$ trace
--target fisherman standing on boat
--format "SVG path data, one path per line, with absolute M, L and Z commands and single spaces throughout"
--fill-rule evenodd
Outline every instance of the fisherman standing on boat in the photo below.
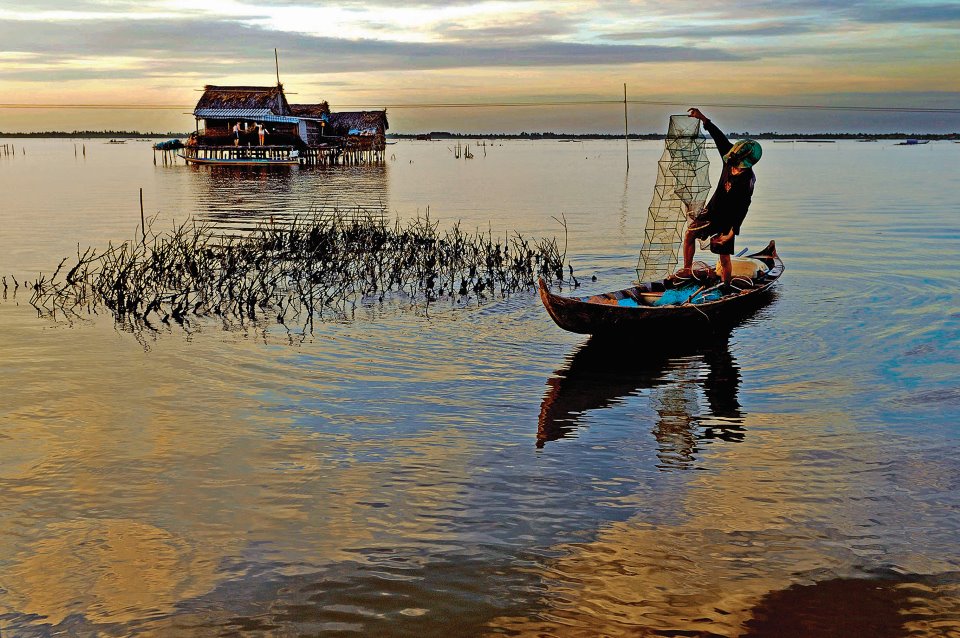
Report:
M 711 252 L 718 255 L 720 274 L 724 287 L 728 288 L 732 276 L 731 257 L 734 252 L 735 236 L 739 234 L 740 228 L 750 205 L 756 179 L 752 167 L 761 158 L 762 150 L 758 142 L 747 138 L 732 144 L 719 128 L 697 108 L 689 108 L 689 116 L 700 120 L 711 135 L 723 159 L 723 168 L 718 185 L 706 206 L 689 224 L 683 239 L 683 268 L 670 277 L 671 281 L 678 282 L 691 278 L 696 239 L 705 240 L 709 238 Z

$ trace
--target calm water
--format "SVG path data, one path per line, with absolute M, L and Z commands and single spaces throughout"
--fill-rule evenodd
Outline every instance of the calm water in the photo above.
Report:
M 318 326 L 311 336 L 268 327 L 230 332 L 212 322 L 147 338 L 117 331 L 107 316 L 69 325 L 38 318 L 22 289 L 0 302 L 0 628 L 3 636 L 594 635 L 793 636 L 960 635 L 960 380 L 960 171 L 960 144 L 938 143 L 914 148 L 852 143 L 766 144 L 755 199 L 737 246 L 758 249 L 774 237 L 788 269 L 773 303 L 728 335 L 694 348 L 672 343 L 625 349 L 562 332 L 549 320 L 533 291 L 481 307 L 432 313 L 400 311 Z M 384 168 L 231 172 L 153 164 L 149 142 L 110 145 L 96 140 L 16 140 L 18 155 L 0 159 L 0 274 L 23 281 L 84 247 L 133 238 L 139 223 L 138 189 L 157 227 L 194 219 L 233 229 L 332 207 L 381 206 L 405 219 L 427 211 L 443 225 L 563 236 L 553 215 L 568 219 L 568 258 L 590 291 L 620 288 L 632 278 L 661 143 L 632 143 L 630 176 L 623 169 L 623 143 L 498 142 L 456 161 L 445 142 L 400 142 Z

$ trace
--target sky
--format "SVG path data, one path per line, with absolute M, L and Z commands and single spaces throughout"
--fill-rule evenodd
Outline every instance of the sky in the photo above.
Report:
M 392 132 L 623 132 L 623 104 L 544 105 L 535 107 L 403 108 L 408 105 L 622 100 L 625 83 L 630 100 L 671 103 L 629 105 L 631 133 L 663 132 L 667 115 L 698 105 L 727 131 L 960 132 L 960 113 L 914 113 L 844 110 L 747 108 L 721 105 L 757 104 L 932 108 L 960 108 L 960 1 L 759 0 L 533 0 L 453 1 L 167 0 L 0 0 L 0 110 L 0 131 L 135 129 L 143 131 L 191 131 L 195 123 L 190 113 L 204 84 L 275 85 L 274 48 L 279 50 L 280 76 L 291 102 L 329 101 L 334 111 L 387 106 Z M 63 108 L 69 105 L 105 105 L 94 108 Z

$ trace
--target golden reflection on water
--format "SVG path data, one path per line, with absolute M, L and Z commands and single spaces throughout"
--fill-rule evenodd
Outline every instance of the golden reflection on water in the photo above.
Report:
M 8 609 L 41 616 L 49 623 L 58 624 L 72 614 L 80 614 L 95 623 L 129 622 L 173 611 L 175 602 L 204 593 L 217 581 L 215 555 L 196 550 L 188 540 L 149 524 L 128 520 L 98 518 L 54 523 L 37 532 L 39 538 L 17 557 L 7 571 L 6 605 Z
M 3 523 L 0 609 L 8 613 L 35 614 L 54 626 L 76 613 L 95 623 L 141 622 L 154 616 L 173 613 L 182 601 L 200 596 L 244 572 L 247 561 L 263 564 L 280 576 L 315 571 L 318 566 L 357 558 L 357 549 L 415 542 L 427 548 L 445 535 L 438 530 L 443 510 L 456 502 L 467 481 L 470 450 L 451 432 L 440 442 L 430 433 L 412 433 L 386 442 L 381 453 L 392 471 L 371 460 L 371 442 L 345 434 L 320 433 L 294 423 L 304 418 L 372 428 L 391 422 L 391 415 L 338 413 L 336 399 L 316 408 L 290 408 L 299 400 L 289 393 L 305 391 L 304 398 L 334 393 L 341 370 L 304 369 L 296 360 L 262 366 L 264 343 L 228 334 L 224 340 L 173 338 L 145 355 L 137 341 L 102 322 L 71 328 L 51 328 L 38 335 L 32 325 L 6 324 L 4 338 L 11 374 L 0 376 L 5 427 L 0 442 L 0 519 Z M 357 356 L 356 375 L 370 356 L 350 352 L 351 340 L 335 341 L 327 354 L 346 361 Z M 452 379 L 465 374 L 462 365 L 443 365 L 422 370 L 424 380 Z M 185 360 L 205 362 L 185 370 Z
M 603 526 L 594 541 L 557 547 L 564 555 L 553 562 L 543 576 L 547 590 L 542 599 L 545 609 L 539 619 L 506 619 L 495 621 L 528 636 L 564 630 L 558 635 L 642 635 L 646 632 L 689 631 L 728 636 L 738 635 L 742 623 L 751 617 L 751 609 L 766 592 L 788 586 L 797 574 L 818 569 L 842 569 L 842 562 L 807 545 L 816 531 L 796 527 L 799 522 L 831 515 L 829 491 L 843 492 L 848 486 L 832 482 L 827 493 L 802 494 L 811 486 L 790 476 L 807 470 L 791 456 L 792 434 L 818 425 L 814 421 L 750 414 L 743 425 L 750 434 L 741 442 L 710 454 L 716 469 L 699 475 L 676 494 L 676 511 L 684 519 L 677 525 L 652 524 L 641 516 Z
M 747 435 L 742 442 L 709 453 L 710 471 L 699 473 L 676 494 L 676 512 L 683 518 L 677 525 L 652 522 L 642 515 L 603 525 L 594 541 L 554 547 L 562 556 L 552 561 L 542 574 L 545 592 L 541 598 L 543 609 L 534 616 L 497 619 L 490 624 L 525 636 L 666 635 L 741 635 L 772 594 L 800 583 L 809 584 L 832 575 L 849 573 L 851 563 L 889 560 L 914 573 L 945 573 L 953 570 L 950 555 L 937 559 L 910 554 L 889 554 L 871 528 L 871 502 L 883 497 L 883 478 L 875 475 L 876 485 L 852 468 L 875 461 L 862 449 L 856 463 L 816 464 L 793 450 L 809 450 L 810 432 L 822 432 L 824 422 L 807 417 L 752 413 L 743 420 Z M 952 618 L 960 623 L 956 575 L 921 598 L 901 598 L 903 620 L 926 636 L 930 619 Z M 824 624 L 844 625 L 844 603 L 860 609 L 855 587 L 841 588 L 850 598 L 804 612 L 815 617 L 819 631 L 805 635 L 840 635 L 823 629 Z M 845 414 L 833 414 L 828 428 L 843 433 L 856 429 Z M 847 620 L 855 628 L 871 627 L 870 619 L 861 617 L 862 624 Z M 781 608 L 773 623 L 789 623 Z M 824 526 L 837 536 L 824 542 Z

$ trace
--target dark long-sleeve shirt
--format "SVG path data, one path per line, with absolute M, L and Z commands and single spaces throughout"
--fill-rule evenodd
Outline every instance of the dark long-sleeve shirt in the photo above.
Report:
M 738 235 L 740 231 L 740 227 L 746 215 L 751 202 L 756 178 L 752 168 L 743 169 L 739 174 L 733 175 L 728 165 L 724 163 L 719 182 L 711 198 L 706 206 L 711 224 L 711 228 L 723 234 L 731 229 Z M 711 135 L 721 156 L 725 156 L 733 145 L 718 127 L 708 120 L 704 123 L 704 127 Z

